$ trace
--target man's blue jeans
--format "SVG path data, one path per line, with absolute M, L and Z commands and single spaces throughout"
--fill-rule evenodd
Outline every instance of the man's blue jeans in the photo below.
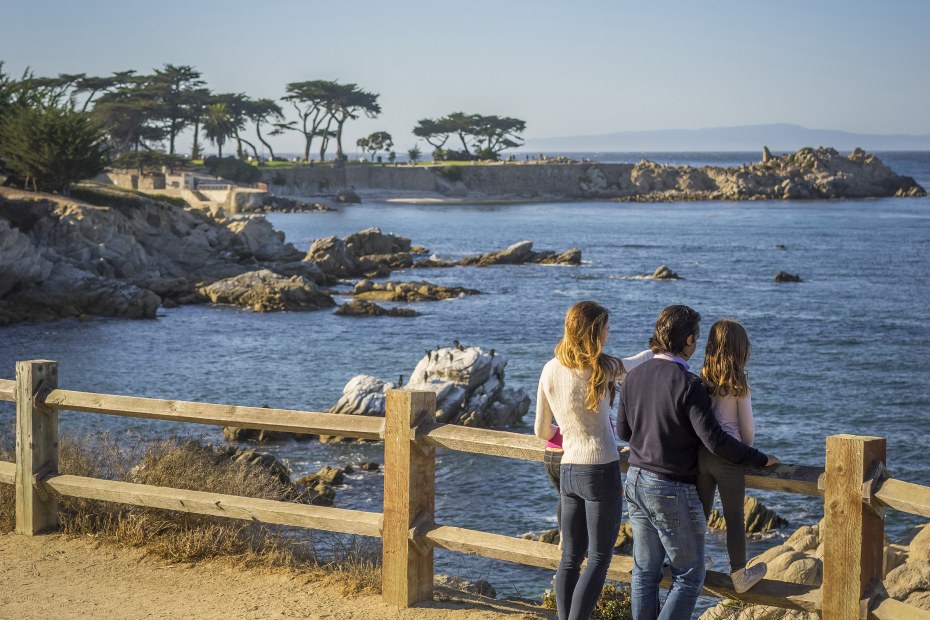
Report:
M 706 523 L 695 484 L 672 481 L 636 467 L 631 467 L 626 476 L 625 491 L 633 537 L 632 611 L 635 620 L 674 620 L 690 618 L 705 578 L 704 553 L 704 539 Z M 659 584 L 662 579 L 662 567 L 666 555 L 669 560 L 672 576 L 672 587 L 659 613 Z
M 621 478 L 618 460 L 607 464 L 561 464 L 561 519 L 562 556 L 556 575 L 556 596 L 559 620 L 589 620 L 603 588 L 619 529 L 621 518 Z M 587 551 L 588 561 L 582 573 L 581 566 Z

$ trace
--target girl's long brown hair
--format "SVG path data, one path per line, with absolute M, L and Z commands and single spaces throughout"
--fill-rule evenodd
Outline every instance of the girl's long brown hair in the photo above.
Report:
M 740 323 L 731 319 L 722 319 L 713 324 L 709 333 L 701 376 L 709 395 L 722 397 L 731 396 L 739 398 L 748 393 L 749 387 L 745 367 L 750 357 L 751 347 L 747 333 Z
M 597 411 L 599 403 L 609 391 L 613 399 L 614 382 L 623 371 L 623 366 L 620 360 L 604 353 L 600 334 L 609 317 L 608 310 L 593 301 L 582 301 L 572 306 L 568 311 L 565 318 L 564 335 L 555 348 L 555 356 L 563 366 L 573 369 L 591 370 L 591 376 L 588 381 L 584 404 L 588 410 Z

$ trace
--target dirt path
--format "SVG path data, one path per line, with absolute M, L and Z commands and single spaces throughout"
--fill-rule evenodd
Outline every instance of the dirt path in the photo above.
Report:
M 222 564 L 168 565 L 159 560 L 145 557 L 140 551 L 99 545 L 91 538 L 68 539 L 61 535 L 29 537 L 3 533 L 0 537 L 0 618 L 33 619 L 73 619 L 80 618 L 134 620 L 159 618 L 184 619 L 280 619 L 299 618 L 337 620 L 446 620 L 519 620 L 554 619 L 555 615 L 519 603 L 482 598 L 451 590 L 437 589 L 436 601 L 406 610 L 398 610 L 382 603 L 379 595 L 343 596 L 337 587 L 313 583 L 299 573 L 279 572 L 269 573 L 238 570 Z

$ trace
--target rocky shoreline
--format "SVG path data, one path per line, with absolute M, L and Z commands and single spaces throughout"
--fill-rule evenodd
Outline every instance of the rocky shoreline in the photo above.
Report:
M 317 239 L 306 254 L 296 249 L 262 216 L 227 218 L 120 191 L 107 189 L 82 192 L 94 203 L 52 195 L 0 188 L 0 326 L 24 321 L 43 322 L 66 318 L 88 319 L 93 316 L 132 318 L 155 318 L 158 308 L 201 303 L 230 305 L 258 312 L 323 310 L 337 306 L 333 294 L 355 295 L 357 304 L 344 304 L 338 314 L 356 316 L 416 316 L 412 308 L 382 310 L 370 300 L 414 302 L 454 298 L 479 292 L 452 286 L 438 286 L 425 281 L 372 283 L 369 278 L 384 278 L 396 269 L 472 265 L 541 263 L 580 264 L 580 250 L 535 252 L 531 241 L 521 241 L 506 249 L 452 262 L 444 261 L 405 238 L 372 228 L 348 236 Z M 349 291 L 340 293 L 329 287 L 349 285 Z

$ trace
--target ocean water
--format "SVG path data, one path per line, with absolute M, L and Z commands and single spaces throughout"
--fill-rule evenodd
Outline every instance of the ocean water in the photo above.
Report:
M 627 356 L 645 348 L 656 316 L 668 304 L 685 303 L 702 312 L 704 331 L 719 317 L 736 317 L 746 326 L 754 347 L 749 369 L 757 421 L 757 446 L 790 462 L 822 466 L 826 436 L 840 432 L 887 437 L 889 469 L 895 477 L 929 486 L 930 380 L 925 365 L 930 348 L 930 198 L 815 202 L 717 202 L 640 204 L 597 202 L 502 205 L 408 205 L 369 203 L 345 207 L 337 212 L 271 215 L 268 219 L 302 250 L 318 237 L 349 234 L 373 225 L 406 236 L 445 259 L 473 255 L 530 238 L 538 249 L 581 248 L 584 263 L 577 267 L 533 265 L 398 271 L 391 278 L 477 288 L 484 295 L 416 305 L 420 318 L 346 318 L 324 312 L 261 314 L 230 308 L 191 306 L 160 311 L 157 321 L 105 320 L 12 326 L 0 330 L 0 377 L 12 379 L 16 360 L 43 358 L 59 361 L 61 387 L 107 393 L 312 410 L 328 410 L 352 375 L 366 373 L 393 380 L 409 374 L 425 350 L 456 340 L 496 350 L 508 359 L 506 383 L 534 394 L 538 375 L 560 336 L 565 309 L 580 299 L 594 299 L 611 309 L 610 352 Z M 540 464 L 443 451 L 437 455 L 436 522 L 512 535 L 555 527 L 555 495 Z M 438 571 L 491 581 L 501 595 L 538 596 L 548 585 L 552 572 L 442 551 L 437 556 Z M 221 443 L 220 429 L 63 411 L 62 432 L 130 436 L 190 435 Z M 295 476 L 310 473 L 325 465 L 384 460 L 380 444 L 322 445 L 314 442 L 263 446 L 288 462 Z M 801 525 L 816 522 L 823 515 L 822 502 L 796 495 L 753 491 L 791 523 L 782 533 L 750 544 L 751 555 L 777 543 Z M 336 494 L 337 507 L 381 511 L 381 474 L 357 473 Z M 930 153 L 883 154 L 892 167 L 930 187 Z M 716 159 L 742 164 L 743 154 L 674 154 L 678 163 L 698 164 Z M 886 527 L 892 538 L 906 532 L 918 519 L 890 511 Z M 0 407 L 0 437 L 11 445 L 14 411 L 7 403 Z M 666 263 L 683 279 L 659 282 L 637 278 Z M 727 563 L 722 537 L 707 538 L 718 567 Z M 800 284 L 775 284 L 772 277 L 781 270 L 801 275 Z M 531 434 L 532 410 L 518 431 Z M 692 367 L 700 368 L 704 340 L 700 342 Z

